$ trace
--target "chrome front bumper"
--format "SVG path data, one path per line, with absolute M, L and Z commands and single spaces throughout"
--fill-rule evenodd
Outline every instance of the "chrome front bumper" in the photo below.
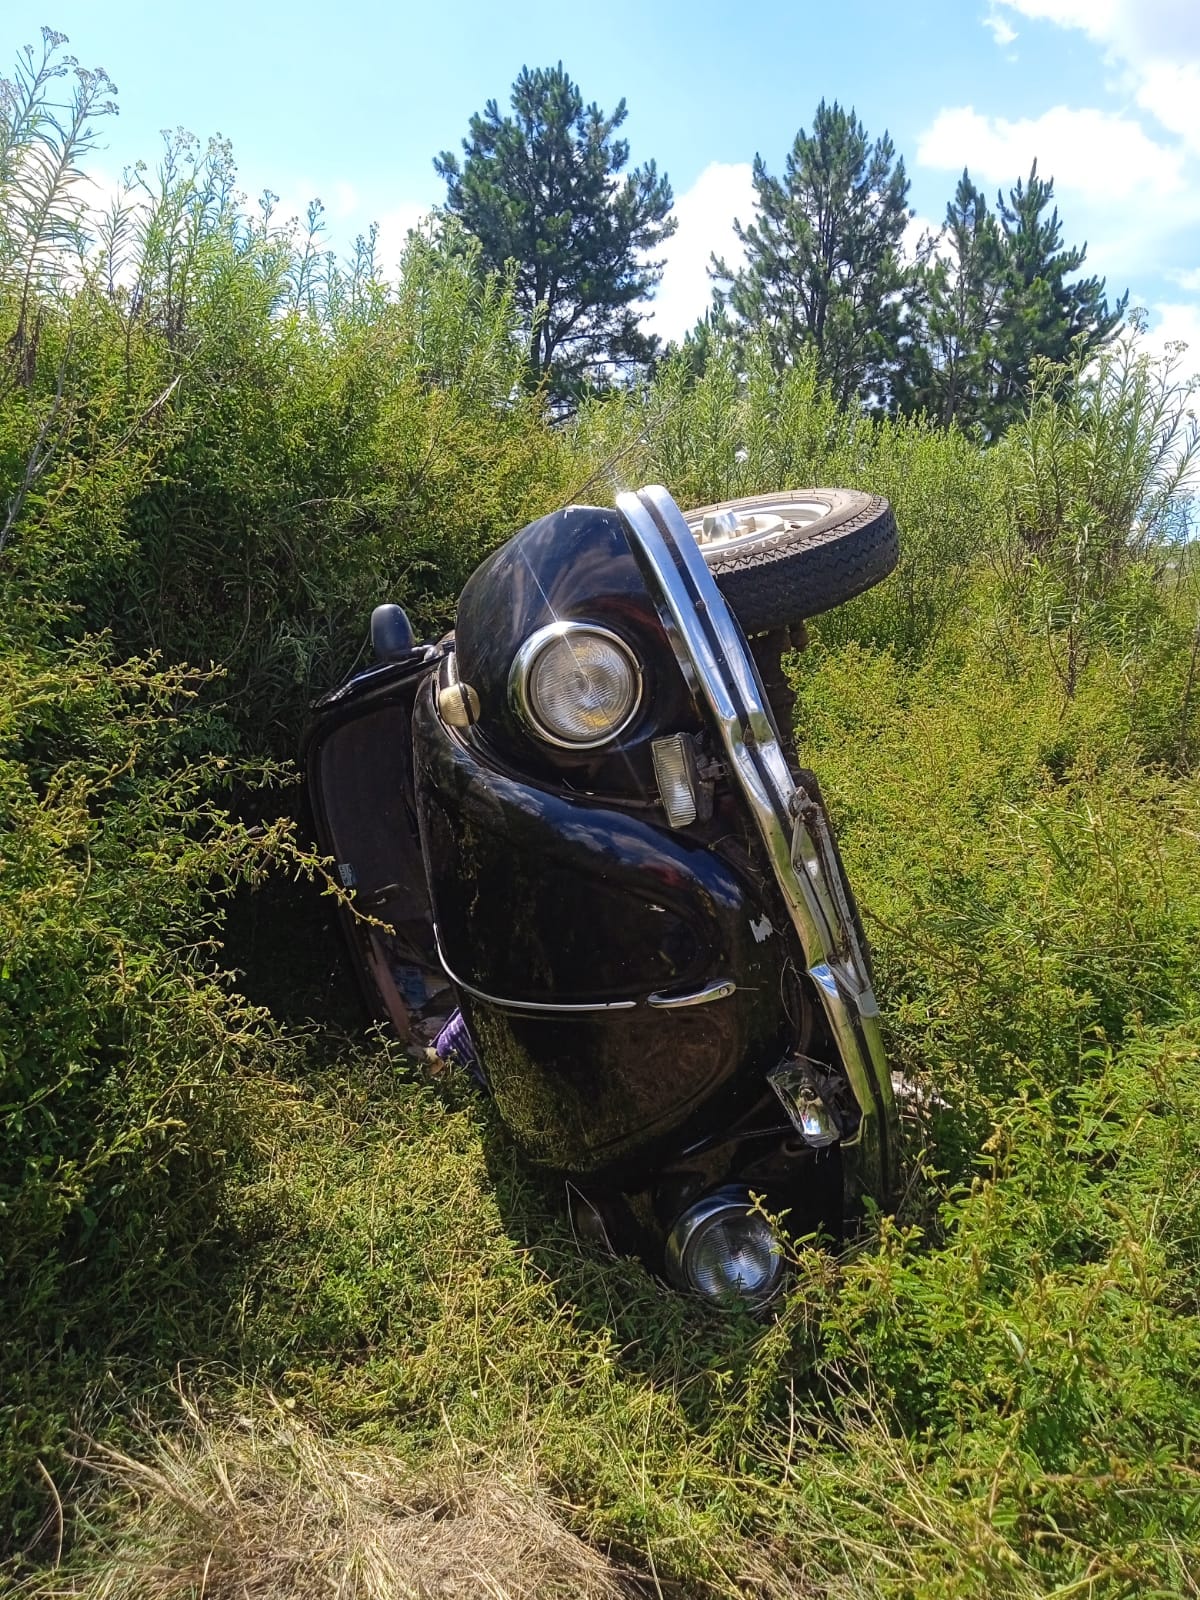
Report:
M 892 1085 L 883 1048 L 878 1009 L 825 814 L 816 800 L 794 781 L 768 709 L 765 693 L 743 636 L 675 502 L 663 487 L 654 486 L 618 495 L 616 503 L 685 679 L 707 709 L 767 852 L 861 1114 L 858 1130 L 842 1144 L 852 1154 L 855 1186 L 886 1208 L 894 1195 L 898 1174 L 898 1129 Z

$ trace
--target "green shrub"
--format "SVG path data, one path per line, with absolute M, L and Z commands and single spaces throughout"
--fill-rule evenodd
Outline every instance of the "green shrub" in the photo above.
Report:
M 1200 791 L 1194 778 L 1173 782 L 1148 765 L 1122 692 L 1120 661 L 1098 655 L 1073 701 L 1066 701 L 1041 645 L 989 610 L 995 592 L 984 585 L 976 591 L 977 612 L 920 669 L 905 670 L 892 655 L 850 646 L 801 658 L 797 720 L 799 750 L 821 774 L 853 880 L 865 905 L 900 1064 L 950 1099 L 968 1151 L 1036 1062 L 1046 1088 L 1076 1081 L 1080 1059 L 1097 1040 L 1118 1044 L 1137 1019 L 1166 1026 L 1196 1013 L 1200 996 L 1192 950 L 1200 925 L 1194 862 Z
M 0 237 L 0 463 L 7 484 L 1 536 L 8 586 L 60 628 L 69 609 L 79 630 L 110 630 L 118 656 L 150 653 L 222 667 L 227 747 L 291 754 L 312 695 L 331 685 L 363 651 L 370 610 L 386 597 L 407 605 L 419 630 L 444 630 L 463 581 L 484 554 L 531 517 L 556 507 L 588 474 L 569 431 L 550 427 L 522 384 L 525 364 L 510 282 L 481 269 L 479 247 L 449 225 L 411 238 L 394 288 L 378 279 L 371 242 L 363 241 L 348 271 L 320 251 L 314 212 L 308 230 L 244 208 L 227 144 L 172 138 L 156 172 L 135 171 L 88 250 L 76 191 L 59 181 L 93 146 L 104 76 L 77 74 L 76 111 L 65 121 L 55 103 L 62 37 L 48 32 L 44 62 L 30 56 L 5 102 L 25 111 L 0 123 L 0 196 L 14 200 Z
M 419 1470 L 501 1462 L 548 1486 L 575 1530 L 689 1593 L 914 1597 L 1188 1594 L 1199 1569 L 1197 1351 L 1200 839 L 1200 576 L 1179 530 L 1191 437 L 1170 380 L 1118 355 L 1038 395 L 1011 438 L 986 451 L 957 433 L 839 413 L 804 363 L 782 372 L 717 347 L 701 374 L 669 360 L 646 391 L 597 397 L 556 427 L 519 382 L 524 363 L 508 282 L 482 273 L 471 242 L 444 228 L 412 238 L 396 286 L 378 280 L 370 238 L 340 267 L 307 231 L 241 206 L 227 147 L 183 140 L 119 202 L 90 255 L 54 163 L 0 161 L 0 185 L 42 173 L 44 208 L 0 207 L 0 598 L 8 626 L 0 650 L 0 1190 L 0 1517 L 9 1542 L 39 1552 L 76 1535 L 71 1571 L 29 1580 L 34 1594 L 87 1584 L 98 1544 L 121 1541 L 130 1507 L 82 1497 L 71 1453 L 80 1429 L 127 1439 L 137 1406 L 170 1415 L 161 1392 L 177 1367 L 229 1409 L 266 1384 L 352 1474 L 355 1443 L 385 1446 Z M 900 1212 L 839 1261 L 797 1243 L 793 1288 L 772 1322 L 715 1315 L 655 1285 L 638 1266 L 581 1253 L 554 1186 L 524 1168 L 486 1106 L 455 1081 L 426 1084 L 386 1045 L 290 1040 L 219 971 L 222 907 L 273 860 L 305 870 L 282 824 L 251 831 L 225 815 L 233 752 L 291 751 L 307 698 L 360 657 L 370 607 L 395 597 L 424 631 L 442 628 L 474 563 L 524 521 L 561 503 L 657 478 L 686 503 L 820 482 L 884 492 L 895 503 L 905 555 L 895 578 L 815 625 L 813 649 L 794 663 L 800 752 L 821 774 L 875 948 L 891 1054 L 907 1080 L 913 1181 Z M 63 132 L 25 118 L 2 129 L 10 153 Z M 80 78 L 82 145 L 103 84 Z M 29 106 L 54 85 L 30 60 Z M 288 1492 L 282 1443 L 269 1481 Z
M 458 1084 L 428 1087 L 376 1060 L 348 1057 L 300 1098 L 269 1091 L 258 1174 L 235 1202 L 241 1360 L 303 1426 L 331 1430 L 345 1451 L 391 1449 L 423 1475 L 453 1465 L 536 1471 L 581 1534 L 691 1593 L 787 1595 L 805 1587 L 840 1596 L 1043 1597 L 1058 1585 L 1096 1594 L 1183 1594 L 1200 1552 L 1200 1500 L 1193 1471 L 1200 1421 L 1196 1387 L 1200 1042 L 1193 1026 L 1137 1033 L 1119 1050 L 1093 1051 L 1080 1086 L 1047 1094 L 1035 1075 L 1012 1095 L 966 1180 L 949 1188 L 926 1225 L 884 1223 L 870 1244 L 841 1262 L 801 1250 L 797 1282 L 770 1324 L 704 1311 L 650 1282 L 636 1265 L 581 1255 L 553 1188 L 530 1179 L 481 1105 Z M 255 1402 L 234 1392 L 228 1402 L 243 1416 Z
M 1011 527 L 1000 555 L 1014 605 L 1046 639 L 1065 692 L 1072 695 L 1093 649 L 1134 625 L 1136 658 L 1161 654 L 1144 634 L 1152 613 L 1165 611 L 1164 574 L 1192 554 L 1188 546 L 1200 458 L 1200 429 L 1193 409 L 1197 383 L 1179 378 L 1179 350 L 1153 360 L 1129 334 L 1088 363 L 1081 358 L 1065 368 L 1047 364 L 1038 370 L 1026 412 L 1005 438 L 1000 449 Z
M 993 455 L 959 433 L 935 428 L 922 418 L 873 420 L 840 410 L 806 361 L 776 372 L 764 347 L 751 343 L 745 367 L 732 347 L 718 346 L 697 378 L 681 356 L 666 363 L 644 403 L 644 441 L 622 464 L 623 477 L 664 482 L 684 506 L 767 491 L 808 486 L 847 487 L 883 495 L 892 502 L 901 534 L 901 565 L 889 583 L 818 621 L 814 631 L 830 643 L 856 638 L 915 654 L 930 647 L 956 612 L 969 586 L 972 564 L 999 545 L 1003 525 L 1004 485 Z
M 196 675 L 132 661 L 117 665 L 102 641 L 85 640 L 65 652 L 7 652 L 0 666 L 0 1306 L 6 1332 L 0 1379 L 0 1527 L 27 1533 L 33 1461 L 53 1462 L 93 1388 L 124 1354 L 145 1359 L 172 1336 L 178 1301 L 215 1227 L 230 1153 L 244 1145 L 253 1116 L 244 1074 L 268 1067 L 277 1051 L 268 1019 L 249 1008 L 214 972 L 217 896 L 260 873 L 283 839 L 281 829 L 255 838 L 223 816 L 207 796 L 224 763 L 181 759 Z

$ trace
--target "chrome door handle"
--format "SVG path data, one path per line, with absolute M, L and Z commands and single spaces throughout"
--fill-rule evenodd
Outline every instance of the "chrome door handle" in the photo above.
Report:
M 672 1009 L 698 1006 L 729 997 L 736 991 L 736 984 L 731 980 L 716 980 L 699 989 L 685 994 L 671 995 L 657 993 L 649 995 L 647 1004 L 658 1009 Z

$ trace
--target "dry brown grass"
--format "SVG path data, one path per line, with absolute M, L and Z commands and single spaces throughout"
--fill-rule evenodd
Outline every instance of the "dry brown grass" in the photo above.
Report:
M 411 1465 L 382 1451 L 330 1441 L 277 1405 L 264 1417 L 242 1417 L 218 1426 L 188 1406 L 185 1425 L 170 1432 L 154 1432 L 137 1456 L 96 1447 L 86 1459 L 99 1474 L 105 1525 L 119 1530 L 101 1541 L 89 1539 L 85 1568 L 65 1568 L 30 1592 L 46 1600 L 312 1600 L 596 1600 L 622 1600 L 652 1592 L 569 1531 L 533 1479 L 450 1461 L 434 1475 L 418 1476 Z

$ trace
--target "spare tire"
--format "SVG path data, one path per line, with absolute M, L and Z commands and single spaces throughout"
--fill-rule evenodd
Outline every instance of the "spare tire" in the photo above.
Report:
M 761 633 L 826 612 L 877 584 L 894 569 L 900 552 L 894 516 L 887 499 L 854 490 L 813 488 L 758 495 L 701 507 L 683 514 L 719 587 L 747 634 Z

